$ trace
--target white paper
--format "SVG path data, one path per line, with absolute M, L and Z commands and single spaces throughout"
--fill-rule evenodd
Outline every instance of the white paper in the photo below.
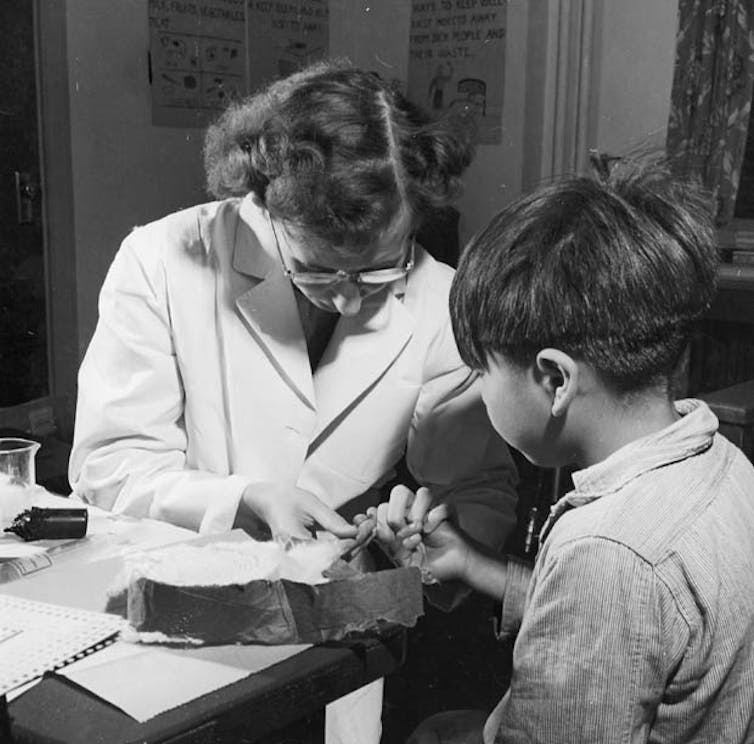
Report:
M 22 557 L 24 558 L 36 555 L 42 555 L 47 552 L 47 547 L 32 543 L 27 543 L 15 536 L 2 536 L 0 539 L 0 559 L 12 559 Z
M 124 620 L 116 616 L 72 608 L 54 604 L 7 596 L 0 594 L 0 695 L 69 662 L 74 658 L 81 656 L 115 636 L 124 626 Z
M 249 671 L 216 663 L 173 654 L 164 651 L 119 643 L 116 650 L 109 659 L 102 656 L 92 657 L 91 662 L 81 666 L 73 665 L 61 669 L 59 673 L 114 705 L 138 721 L 143 722 L 163 712 L 249 676 Z
M 61 669 L 58 673 L 112 704 L 140 722 L 233 683 L 309 648 L 305 645 L 209 647 L 185 650 L 171 650 L 117 642 L 92 655 Z

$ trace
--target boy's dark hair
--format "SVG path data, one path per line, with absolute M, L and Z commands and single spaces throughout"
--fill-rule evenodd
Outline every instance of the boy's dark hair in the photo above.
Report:
M 461 257 L 450 295 L 452 324 L 460 352 L 467 365 L 480 370 L 488 369 L 488 356 L 494 352 L 519 365 L 530 365 L 541 348 L 555 347 L 589 364 L 615 392 L 626 393 L 669 381 L 688 341 L 692 322 L 705 312 L 715 291 L 718 258 L 712 224 L 710 198 L 697 186 L 675 180 L 663 163 L 618 164 L 600 177 L 575 177 L 554 183 L 518 200 L 497 214 L 472 240 Z
M 473 158 L 472 128 L 459 119 L 435 122 L 405 98 L 395 85 L 342 61 L 320 62 L 281 80 L 245 100 L 231 105 L 207 131 L 204 150 L 208 189 L 216 197 L 241 196 L 253 191 L 273 216 L 332 245 L 369 245 L 394 219 L 402 207 L 410 213 L 415 230 L 432 208 L 447 205 L 460 189 L 460 177 Z

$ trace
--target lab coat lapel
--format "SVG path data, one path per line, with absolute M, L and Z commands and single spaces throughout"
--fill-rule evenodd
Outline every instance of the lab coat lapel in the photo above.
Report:
M 386 301 L 368 305 L 355 317 L 341 317 L 314 376 L 314 388 L 317 405 L 317 425 L 314 438 L 309 452 L 313 452 L 343 414 L 376 384 L 400 354 L 412 336 L 414 319 L 399 297 L 391 293 Z
M 263 349 L 273 366 L 304 404 L 313 409 L 315 405 L 313 382 L 306 344 L 291 283 L 281 270 L 277 262 L 265 253 L 254 233 L 242 222 L 237 235 L 233 261 L 233 268 L 242 274 L 260 279 L 249 288 L 248 280 L 242 285 L 241 292 L 236 298 L 236 306 L 249 331 Z

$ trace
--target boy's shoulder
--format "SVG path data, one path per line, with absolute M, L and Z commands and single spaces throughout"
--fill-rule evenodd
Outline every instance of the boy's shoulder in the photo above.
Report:
M 754 468 L 740 450 L 718 433 L 707 451 L 699 455 L 652 469 L 631 480 L 618 490 L 598 496 L 580 506 L 566 511 L 556 522 L 547 538 L 550 553 L 570 543 L 606 540 L 622 545 L 640 560 L 657 567 L 670 556 L 709 550 L 720 541 L 726 545 L 742 527 L 754 535 Z

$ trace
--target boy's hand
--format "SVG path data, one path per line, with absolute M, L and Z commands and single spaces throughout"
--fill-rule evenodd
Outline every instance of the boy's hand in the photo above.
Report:
M 376 539 L 385 553 L 398 565 L 403 566 L 418 565 L 416 552 L 421 538 L 409 545 L 404 544 L 405 538 L 415 535 L 420 535 L 424 520 L 432 501 L 431 492 L 426 488 L 421 488 L 414 494 L 407 486 L 399 485 L 392 489 L 389 500 L 367 510 L 367 514 L 376 520 Z
M 422 487 L 414 494 L 404 486 L 396 486 L 391 493 L 390 500 L 369 511 L 377 520 L 376 537 L 381 546 L 396 564 L 403 566 L 416 566 L 420 568 L 424 584 L 465 577 L 470 549 L 463 537 L 449 522 L 449 509 L 445 503 L 432 507 L 432 498 L 429 489 Z
M 416 533 L 420 530 L 433 503 L 433 499 L 429 487 L 420 487 L 415 494 L 406 486 L 398 485 L 392 489 L 385 513 L 387 525 L 395 535 L 411 527 Z
M 463 533 L 447 519 L 443 519 L 436 523 L 432 531 L 425 531 L 421 536 L 422 543 L 424 550 L 424 567 L 437 580 L 441 582 L 453 580 L 460 580 L 468 583 L 469 566 L 472 559 L 473 550 Z M 431 511 L 429 517 L 433 516 Z

